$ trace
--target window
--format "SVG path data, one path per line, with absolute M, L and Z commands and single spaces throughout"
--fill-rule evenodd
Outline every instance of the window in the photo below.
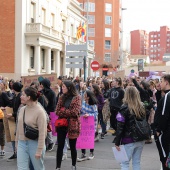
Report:
M 41 49 L 41 69 L 45 69 L 45 49 Z
M 34 68 L 34 46 L 31 46 L 30 49 L 30 68 Z
M 51 70 L 54 70 L 54 53 L 55 52 L 51 51 Z
M 112 12 L 112 4 L 106 3 L 105 6 L 105 12 Z
M 46 22 L 46 11 L 43 7 L 42 9 L 42 13 L 41 20 L 42 24 L 44 24 L 45 26 Z
M 112 23 L 112 17 L 110 16 L 105 16 L 105 24 L 111 25 Z
M 31 9 L 30 13 L 31 23 L 34 23 L 35 21 L 35 3 L 31 2 Z
M 109 49 L 110 51 L 111 47 L 111 41 L 109 40 L 105 40 L 105 49 Z
M 95 37 L 95 28 L 88 28 L 88 33 L 89 37 Z
M 52 12 L 51 14 L 51 27 L 54 28 L 55 22 L 55 16 Z
M 109 28 L 105 28 L 105 37 L 111 37 L 111 29 Z
M 89 15 L 88 18 L 86 14 L 85 17 L 88 21 L 88 24 L 95 24 L 95 16 L 93 15 Z
M 71 24 L 70 27 L 70 36 L 74 36 L 74 31 L 73 24 Z
M 80 3 L 80 6 L 83 10 L 83 3 Z
M 111 53 L 105 53 L 105 58 L 103 59 L 107 62 L 110 62 L 111 60 Z
M 90 45 L 94 47 L 94 40 L 88 40 L 89 44 Z
M 92 3 L 90 2 L 88 3 L 84 3 L 84 9 L 86 13 L 87 11 L 90 12 L 95 12 L 95 3 Z M 87 5 L 87 4 L 88 4 L 88 8 Z
M 64 33 L 66 29 L 66 21 L 64 20 L 62 20 L 62 32 Z

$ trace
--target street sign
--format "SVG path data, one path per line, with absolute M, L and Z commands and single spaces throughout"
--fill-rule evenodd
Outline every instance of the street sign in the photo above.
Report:
M 79 69 L 83 68 L 84 64 L 84 58 L 87 57 L 87 46 L 86 44 L 80 45 L 81 44 L 77 45 L 66 45 L 66 68 L 79 68 Z
M 100 65 L 97 61 L 93 61 L 91 64 L 91 67 L 93 71 L 97 71 L 99 69 Z

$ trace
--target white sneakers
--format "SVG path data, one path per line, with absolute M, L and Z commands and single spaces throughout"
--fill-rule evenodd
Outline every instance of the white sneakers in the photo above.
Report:
M 65 152 L 62 157 L 62 161 L 66 160 L 67 158 L 67 154 Z
M 81 157 L 79 158 L 77 158 L 78 163 L 79 162 L 87 160 L 91 160 L 94 159 L 94 155 L 91 151 L 88 158 L 85 154 L 82 153 Z

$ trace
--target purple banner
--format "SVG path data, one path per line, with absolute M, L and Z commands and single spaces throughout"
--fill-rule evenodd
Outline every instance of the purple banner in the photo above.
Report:
M 81 131 L 80 135 L 77 140 L 76 147 L 78 149 L 93 149 L 94 147 L 95 128 L 94 121 L 94 117 L 92 116 L 88 116 L 90 117 L 85 118 L 81 116 L 80 118 L 81 124 Z
M 57 118 L 58 120 L 58 117 L 55 112 L 50 112 L 50 116 L 52 128 L 52 134 L 53 136 L 57 136 L 57 134 L 55 130 L 55 122 Z

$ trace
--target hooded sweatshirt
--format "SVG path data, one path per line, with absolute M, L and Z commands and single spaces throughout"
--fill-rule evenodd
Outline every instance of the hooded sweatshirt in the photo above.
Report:
M 54 91 L 50 88 L 51 83 L 50 82 L 48 79 L 43 79 L 40 83 L 43 85 L 44 89 L 43 88 L 43 93 L 48 100 L 48 104 L 46 110 L 49 115 L 51 113 L 49 112 L 54 112 L 56 107 L 56 95 Z

